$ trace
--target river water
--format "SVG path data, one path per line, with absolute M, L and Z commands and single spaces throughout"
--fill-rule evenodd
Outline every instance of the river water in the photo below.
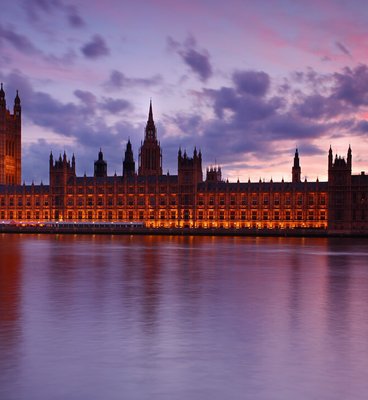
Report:
M 4 235 L 0 236 L 0 400 L 86 399 L 90 400 L 179 399 L 366 399 L 368 395 L 368 240 L 358 239 L 189 237 L 131 236 Z

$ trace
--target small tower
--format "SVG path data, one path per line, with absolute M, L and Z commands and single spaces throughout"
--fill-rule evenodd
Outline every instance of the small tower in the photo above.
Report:
M 145 138 L 143 143 L 141 146 L 139 156 L 139 165 L 138 174 L 145 176 L 155 176 L 162 175 L 162 155 L 160 145 L 157 139 L 157 132 L 154 121 L 153 116 L 152 107 L 152 103 L 150 100 L 149 113 L 148 118 L 145 130 Z
M 293 183 L 297 183 L 301 182 L 301 170 L 299 158 L 298 149 L 296 148 L 294 159 L 294 163 L 292 169 L 292 181 Z
M 209 168 L 207 168 L 206 173 L 206 181 L 209 182 L 221 182 L 222 180 L 222 176 L 221 167 L 212 167 L 212 166 Z
M 336 155 L 334 162 L 333 159 L 332 150 L 330 147 L 328 158 L 328 227 L 330 231 L 341 232 L 345 232 L 349 233 L 351 229 L 352 215 L 352 201 L 351 197 L 352 187 L 352 179 L 351 175 L 352 171 L 352 153 L 350 145 L 347 154 L 347 159 Z
M 98 161 L 97 159 L 94 163 L 94 176 L 97 177 L 106 177 L 107 175 L 107 164 L 105 160 L 103 158 L 103 154 L 101 148 L 100 149 L 98 156 Z
M 123 178 L 131 177 L 135 175 L 135 163 L 133 155 L 132 146 L 130 140 L 128 140 L 125 153 L 125 157 L 123 163 Z

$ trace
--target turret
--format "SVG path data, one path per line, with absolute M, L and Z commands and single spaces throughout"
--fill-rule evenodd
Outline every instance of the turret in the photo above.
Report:
M 5 92 L 3 88 L 3 83 L 1 83 L 0 92 L 0 109 L 1 109 L 5 110 L 6 108 Z
M 126 148 L 125 155 L 123 163 L 123 178 L 125 178 L 130 177 L 135 175 L 135 163 L 133 155 L 132 146 L 130 140 L 128 140 Z
M 299 183 L 301 180 L 301 170 L 299 158 L 298 149 L 296 149 L 294 159 L 294 163 L 292 169 L 292 182 L 295 183 Z
M 16 117 L 20 117 L 21 115 L 21 103 L 19 95 L 17 89 L 16 94 L 16 96 L 14 100 L 14 116 Z
M 107 175 L 107 164 L 105 160 L 103 158 L 103 154 L 101 148 L 98 155 L 98 161 L 97 159 L 94 163 L 94 176 L 97 177 L 106 177 Z

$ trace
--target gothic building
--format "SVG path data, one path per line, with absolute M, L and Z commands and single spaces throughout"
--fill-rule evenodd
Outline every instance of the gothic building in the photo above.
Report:
M 3 88 L 3 83 L 1 83 L 0 92 L 0 184 L 21 184 L 21 108 L 20 99 L 17 91 L 16 96 L 14 101 L 13 114 L 7 109 L 6 105 L 5 92 Z
M 223 180 L 220 167 L 209 167 L 203 177 L 202 153 L 194 148 L 192 155 L 179 149 L 177 157 L 177 175 L 162 174 L 162 153 L 153 116 L 152 103 L 150 103 L 144 139 L 139 150 L 138 172 L 135 164 L 132 146 L 129 139 L 126 146 L 121 175 L 107 176 L 107 165 L 101 149 L 95 162 L 93 176 L 76 176 L 76 157 L 69 160 L 65 152 L 56 159 L 50 153 L 49 168 L 49 185 L 20 185 L 20 102 L 17 94 L 14 106 L 14 116 L 5 109 L 5 99 L 1 104 L 1 144 L 0 220 L 31 221 L 141 221 L 148 227 L 159 228 L 248 229 L 295 229 L 306 228 L 334 233 L 368 233 L 368 178 L 363 172 L 359 175 L 352 175 L 352 152 L 349 146 L 346 159 L 337 156 L 333 159 L 332 148 L 328 154 L 328 182 L 301 180 L 301 167 L 298 150 L 296 150 L 291 171 L 291 181 L 228 182 Z M 12 146 L 8 143 L 14 143 L 14 151 L 9 151 Z M 19 154 L 15 149 L 19 144 Z M 15 162 L 19 157 L 19 165 Z

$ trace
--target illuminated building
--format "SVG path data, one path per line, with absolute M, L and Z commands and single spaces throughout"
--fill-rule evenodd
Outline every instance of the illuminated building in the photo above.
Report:
M 5 93 L 1 82 L 0 93 L 0 184 L 21 184 L 21 110 L 20 99 L 17 92 L 14 102 L 13 115 L 6 107 Z
M 292 182 L 263 182 L 230 182 L 222 180 L 220 167 L 207 168 L 204 180 L 202 165 L 202 153 L 195 148 L 192 155 L 178 149 L 178 175 L 162 174 L 162 153 L 153 117 L 152 104 L 150 104 L 144 139 L 139 152 L 138 172 L 136 169 L 131 142 L 127 143 L 123 165 L 122 175 L 107 176 L 107 165 L 101 149 L 94 164 L 94 176 L 76 176 L 76 157 L 69 160 L 65 153 L 55 160 L 51 153 L 49 163 L 49 185 L 19 185 L 19 178 L 0 186 L 0 219 L 24 221 L 142 221 L 147 227 L 158 228 L 290 229 L 305 228 L 327 230 L 331 232 L 355 232 L 368 233 L 368 211 L 367 206 L 368 178 L 365 174 L 351 175 L 352 153 L 350 147 L 346 159 L 337 156 L 334 161 L 331 148 L 328 155 L 328 182 L 309 182 L 301 180 L 301 167 L 297 149 L 291 171 Z M 8 158 L 1 153 L 1 162 L 6 165 Z

